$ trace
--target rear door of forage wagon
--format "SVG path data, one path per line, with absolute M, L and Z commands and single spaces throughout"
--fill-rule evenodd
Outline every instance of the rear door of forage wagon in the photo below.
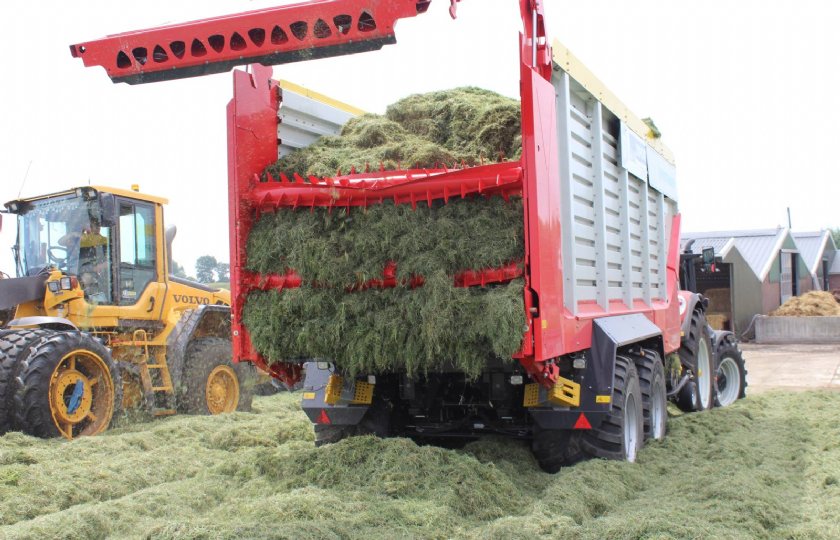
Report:
M 531 285 L 539 300 L 539 318 L 534 320 L 534 341 L 536 358 L 545 359 L 588 347 L 591 333 L 585 321 L 597 317 L 638 312 L 661 313 L 676 292 L 676 278 L 668 280 L 669 247 L 677 213 L 675 171 L 670 153 L 642 120 L 638 119 L 559 43 L 554 42 L 554 68 L 551 83 L 531 70 L 523 69 L 523 147 L 526 172 L 525 189 L 528 204 L 528 226 Z

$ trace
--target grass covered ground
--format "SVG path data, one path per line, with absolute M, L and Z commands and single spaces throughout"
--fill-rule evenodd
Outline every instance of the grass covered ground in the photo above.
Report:
M 311 429 L 292 394 L 255 399 L 255 412 L 215 417 L 180 416 L 115 429 L 102 436 L 74 441 L 38 440 L 14 432 L 0 438 L 0 538 L 329 538 L 730 538 L 840 538 L 840 432 L 840 393 L 818 392 L 790 394 L 773 392 L 742 401 L 729 408 L 672 418 L 666 441 L 646 446 L 636 464 L 591 460 L 552 476 L 541 472 L 523 442 L 484 439 L 458 451 L 418 446 L 406 439 L 356 438 L 315 450 Z

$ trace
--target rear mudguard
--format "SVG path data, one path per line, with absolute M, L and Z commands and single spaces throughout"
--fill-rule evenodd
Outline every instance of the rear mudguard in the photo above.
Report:
M 79 331 L 79 327 L 71 321 L 62 317 L 40 316 L 32 316 L 13 320 L 9 322 L 7 326 L 11 328 L 31 328 L 36 327 L 60 330 L 66 330 Z
M 313 362 L 304 363 L 305 377 L 303 387 L 303 393 L 302 408 L 313 424 L 356 425 L 361 422 L 370 406 L 364 405 L 340 404 L 332 405 L 325 403 L 326 389 L 329 378 L 333 373 L 332 365 L 324 362 Z
M 721 348 L 725 345 L 729 343 L 737 344 L 738 342 L 737 338 L 733 332 L 724 330 L 712 330 L 710 335 L 712 342 L 712 348 L 717 360 Z
M 691 322 L 691 315 L 695 309 L 699 308 L 705 312 L 708 306 L 708 299 L 701 294 L 687 291 L 679 291 L 679 296 L 681 324 L 681 335 L 684 336 L 688 334 Z

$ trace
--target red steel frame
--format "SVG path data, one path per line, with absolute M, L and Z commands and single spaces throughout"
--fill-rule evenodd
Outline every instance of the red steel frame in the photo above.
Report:
M 397 20 L 415 16 L 427 10 L 431 0 L 313 0 L 290 5 L 113 35 L 102 39 L 71 45 L 71 54 L 83 60 L 85 66 L 103 66 L 113 81 L 133 84 L 182 78 L 229 71 L 234 66 L 255 63 L 271 65 L 374 50 L 395 42 L 394 29 Z
M 576 315 L 564 308 L 561 251 L 560 184 L 556 138 L 557 130 L 554 89 L 551 83 L 552 55 L 546 37 L 542 0 L 519 0 L 525 32 L 520 36 L 521 62 L 523 153 L 522 161 L 491 164 L 469 168 L 443 164 L 437 168 L 340 174 L 330 178 L 260 178 L 266 166 L 277 160 L 277 127 L 281 93 L 270 69 L 254 63 L 248 71 L 234 71 L 234 97 L 227 107 L 228 127 L 230 232 L 233 350 L 236 361 L 252 361 L 290 385 L 300 380 L 301 367 L 291 363 L 267 364 L 254 347 L 242 322 L 242 308 L 250 291 L 300 287 L 303 278 L 291 271 L 284 275 L 258 275 L 245 270 L 247 237 L 259 214 L 285 209 L 302 211 L 316 207 L 360 208 L 389 199 L 400 205 L 478 195 L 521 196 L 523 200 L 526 242 L 524 259 L 496 269 L 466 269 L 454 279 L 459 286 L 479 286 L 525 276 L 524 307 L 529 325 L 517 358 L 534 380 L 551 387 L 559 372 L 553 360 L 562 355 L 590 348 L 594 318 L 642 312 L 662 330 L 666 354 L 679 348 L 678 265 L 679 214 L 673 219 L 667 264 L 667 299 L 646 303 L 638 298 L 629 306 L 620 301 L 612 301 L 607 312 L 594 303 L 581 304 Z M 86 65 L 103 65 L 115 82 L 147 82 L 229 70 L 232 65 L 252 62 L 279 63 L 376 49 L 395 40 L 393 31 L 396 20 L 425 12 L 431 0 L 319 0 L 278 8 L 119 35 L 71 47 L 74 56 L 82 57 Z M 288 38 L 292 21 L 306 22 L 311 33 L 306 38 L 257 46 L 249 30 L 279 25 Z M 172 42 L 207 39 L 211 35 L 221 35 L 221 47 L 198 60 L 188 55 L 177 59 Z M 352 27 L 345 32 L 335 17 L 351 13 L 355 25 L 362 13 L 375 22 L 375 28 Z M 394 266 L 388 265 L 381 279 L 372 280 L 359 288 L 396 286 Z M 149 54 L 160 46 L 167 61 L 131 59 L 139 47 Z M 130 65 L 116 62 L 120 51 L 129 58 Z M 328 36 L 318 20 L 333 26 Z M 321 29 L 321 36 L 312 36 L 316 23 Z M 410 286 L 423 285 L 420 276 Z M 451 0 L 453 17 L 455 0 Z

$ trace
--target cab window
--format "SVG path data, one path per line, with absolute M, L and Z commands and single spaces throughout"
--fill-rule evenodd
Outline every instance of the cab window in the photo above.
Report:
M 120 203 L 120 240 L 119 244 L 120 262 L 120 288 L 119 295 L 121 305 L 128 305 L 136 303 L 146 286 L 156 280 L 156 252 L 155 219 L 154 206 L 142 203 L 125 203 Z

